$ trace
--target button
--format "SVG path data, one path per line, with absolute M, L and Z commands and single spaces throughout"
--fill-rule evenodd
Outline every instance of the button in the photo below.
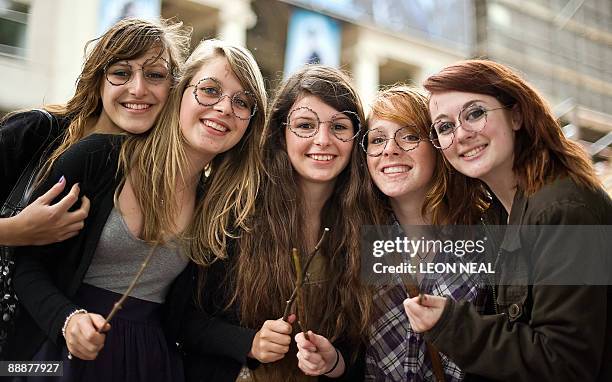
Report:
M 509 306 L 508 310 L 509 316 L 511 319 L 515 319 L 521 315 L 521 307 L 517 304 L 513 304 Z

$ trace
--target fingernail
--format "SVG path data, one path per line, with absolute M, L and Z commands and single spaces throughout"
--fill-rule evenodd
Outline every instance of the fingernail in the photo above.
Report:
M 60 184 L 65 182 L 65 176 L 61 176 L 61 177 L 58 182 L 59 184 L 60 182 Z

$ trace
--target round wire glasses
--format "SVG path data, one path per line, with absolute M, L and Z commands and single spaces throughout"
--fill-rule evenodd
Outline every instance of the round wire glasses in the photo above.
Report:
M 201 106 L 212 106 L 218 103 L 225 97 L 229 97 L 233 114 L 236 118 L 243 120 L 248 120 L 256 114 L 257 110 L 257 103 L 255 95 L 249 91 L 240 91 L 231 95 L 227 94 L 223 94 L 223 90 L 219 81 L 212 77 L 207 77 L 200 80 L 195 84 L 188 85 L 186 88 L 193 87 L 193 93 L 196 100 Z
M 350 111 L 343 111 L 333 114 L 329 120 L 325 121 L 321 121 L 317 113 L 307 106 L 294 108 L 288 115 L 286 124 L 291 131 L 300 138 L 309 138 L 313 137 L 318 133 L 320 124 L 329 123 L 330 132 L 339 140 L 345 142 L 353 140 L 361 132 L 361 124 L 360 119 L 357 113 Z
M 377 128 L 367 130 L 361 141 L 361 146 L 363 150 L 368 156 L 377 157 L 383 153 L 387 146 L 390 140 L 394 140 L 396 145 L 402 150 L 407 152 L 416 149 L 421 141 L 428 141 L 428 138 L 422 138 L 417 132 L 417 127 L 413 125 L 407 125 L 396 130 L 391 137 L 387 136 L 384 130 Z
M 166 82 L 171 75 L 170 65 L 166 59 L 159 57 L 147 61 L 142 65 L 131 63 L 127 60 L 118 61 L 107 64 L 104 68 L 104 74 L 106 79 L 111 85 L 118 86 L 126 84 L 131 81 L 137 71 L 141 71 L 146 82 L 152 85 L 158 85 Z M 135 69 L 134 66 L 141 66 Z
M 434 122 L 431 127 L 429 137 L 433 145 L 437 148 L 444 150 L 451 146 L 455 137 L 455 133 L 460 126 L 465 130 L 471 132 L 479 132 L 483 130 L 486 125 L 488 113 L 496 110 L 505 109 L 509 106 L 503 106 L 495 108 L 486 108 L 481 105 L 469 105 L 460 111 L 457 119 L 459 123 L 447 120 L 442 120 Z

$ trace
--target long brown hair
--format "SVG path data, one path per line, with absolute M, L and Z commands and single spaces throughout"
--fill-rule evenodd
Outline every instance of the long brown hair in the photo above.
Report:
M 53 164 L 69 147 L 91 132 L 87 131 L 89 119 L 100 116 L 102 110 L 102 104 L 100 88 L 104 75 L 105 66 L 114 62 L 136 58 L 144 54 L 151 48 L 160 47 L 160 55 L 167 51 L 169 58 L 173 82 L 179 68 L 185 57 L 189 47 L 191 30 L 183 27 L 182 22 L 176 22 L 169 20 L 161 20 L 157 22 L 133 18 L 120 20 L 108 29 L 102 36 L 86 42 L 85 53 L 91 44 L 96 44 L 87 55 L 77 82 L 75 93 L 65 105 L 49 105 L 44 108 L 50 112 L 60 117 L 67 117 L 71 120 L 61 143 L 50 156 L 40 173 L 40 179 L 47 175 Z
M 226 241 L 236 227 L 249 231 L 246 218 L 254 207 L 261 169 L 259 142 L 265 123 L 267 100 L 263 78 L 256 62 L 248 50 L 219 40 L 202 40 L 186 61 L 178 83 L 169 96 L 166 107 L 162 110 L 156 126 L 147 133 L 129 137 L 123 145 L 120 158 L 124 174 L 129 176 L 144 218 L 142 239 L 153 241 L 162 241 L 164 237 L 175 233 L 175 215 L 180 209 L 176 195 L 177 184 L 184 179 L 184 170 L 188 164 L 184 148 L 186 143 L 181 131 L 179 113 L 183 94 L 201 67 L 216 57 L 225 57 L 243 88 L 254 94 L 258 111 L 250 121 L 246 131 L 240 142 L 228 151 L 217 155 L 207 167 L 208 177 L 203 173 L 201 179 L 202 185 L 206 190 L 202 201 L 197 204 L 192 223 L 183 236 L 189 240 L 189 255 L 194 262 L 202 265 L 207 264 L 216 257 L 224 257 Z
M 424 87 L 431 93 L 450 91 L 468 92 L 488 95 L 497 98 L 504 106 L 516 106 L 522 117 L 522 124 L 516 133 L 513 169 L 518 181 L 518 189 L 529 195 L 536 192 L 559 177 L 568 176 L 576 183 L 588 188 L 594 189 L 600 185 L 589 159 L 584 150 L 576 143 L 571 141 L 565 137 L 549 106 L 539 93 L 509 68 L 501 64 L 486 60 L 467 60 L 448 66 L 425 80 Z M 474 180 L 466 181 L 475 184 Z
M 258 200 L 252 231 L 242 235 L 239 241 L 239 256 L 235 271 L 236 284 L 234 300 L 238 302 L 242 324 L 254 328 L 259 328 L 266 320 L 281 317 L 287 300 L 294 286 L 294 273 L 289 254 L 292 248 L 297 247 L 303 255 L 307 249 L 304 226 L 306 212 L 287 151 L 285 139 L 285 123 L 290 109 L 300 96 L 312 95 L 339 111 L 352 111 L 360 117 L 352 123 L 362 125 L 364 115 L 358 95 L 350 83 L 350 78 L 340 70 L 318 65 L 310 65 L 292 75 L 279 86 L 272 104 L 263 140 L 263 154 L 266 174 Z M 367 221 L 368 215 L 361 202 L 365 198 L 361 187 L 366 169 L 358 164 L 359 148 L 355 138 L 349 164 L 338 176 L 332 195 L 325 203 L 321 213 L 321 228 L 330 226 L 331 230 L 319 254 L 328 263 L 326 276 L 330 279 L 325 284 L 326 293 L 322 293 L 320 304 L 309 306 L 310 315 L 317 326 L 314 330 L 332 340 L 342 336 L 355 351 L 363 340 L 369 318 L 370 300 L 365 288 L 360 282 L 360 269 L 359 236 L 361 225 Z
M 482 187 L 477 188 L 472 193 L 465 194 L 467 199 L 449 198 L 446 190 L 453 174 L 447 170 L 443 156 L 439 150 L 435 150 L 435 169 L 430 188 L 426 194 L 421 210 L 423 216 L 430 214 L 432 224 L 472 224 L 477 222 L 482 212 L 487 206 Z M 386 89 L 382 90 L 375 96 L 368 119 L 377 118 L 391 121 L 403 125 L 415 125 L 420 136 L 424 138 L 428 138 L 431 121 L 428 109 L 428 98 L 424 91 L 417 88 L 402 84 L 397 84 Z M 364 184 L 366 191 L 371 194 L 376 202 L 373 216 L 374 224 L 389 224 L 388 218 L 392 212 L 389 202 L 389 198 L 376 187 L 368 172 L 366 176 L 369 181 Z M 367 158 L 365 153 L 361 150 L 361 159 L 363 163 L 367 163 Z M 456 211 L 461 208 L 462 213 L 449 215 L 449 211 Z M 426 141 L 419 144 L 432 144 Z

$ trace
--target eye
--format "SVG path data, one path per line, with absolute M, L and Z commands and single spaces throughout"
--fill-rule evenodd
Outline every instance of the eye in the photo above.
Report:
M 167 76 L 167 72 L 155 70 L 147 70 L 143 73 L 145 73 L 145 77 L 151 80 L 155 80 L 158 81 L 166 79 Z
M 117 68 L 115 69 L 111 69 L 110 74 L 115 77 L 125 78 L 129 78 L 131 75 L 131 71 L 124 69 Z
M 244 93 L 236 93 L 238 94 L 234 95 L 233 100 L 234 105 L 242 109 L 249 109 L 249 111 L 252 107 L 252 103 Z
M 368 143 L 374 145 L 380 145 L 385 143 L 386 139 L 385 137 L 375 136 L 369 139 Z
M 446 135 L 451 133 L 455 130 L 455 126 L 454 123 L 446 121 L 438 121 L 434 126 L 434 127 L 436 131 L 439 135 Z
M 210 97 L 219 97 L 220 95 L 220 89 L 216 87 L 210 86 L 200 86 L 198 89 L 199 92 L 204 95 Z
M 332 122 L 332 127 L 334 131 L 345 131 L 350 129 L 349 127 L 342 123 Z
M 468 122 L 472 122 L 477 121 L 484 117 L 486 114 L 486 109 L 482 107 L 473 107 L 475 108 L 468 109 L 464 112 L 464 116 L 463 119 Z
M 401 141 L 415 143 L 415 142 L 419 142 L 421 139 L 418 135 L 412 134 L 406 134 L 401 136 Z

